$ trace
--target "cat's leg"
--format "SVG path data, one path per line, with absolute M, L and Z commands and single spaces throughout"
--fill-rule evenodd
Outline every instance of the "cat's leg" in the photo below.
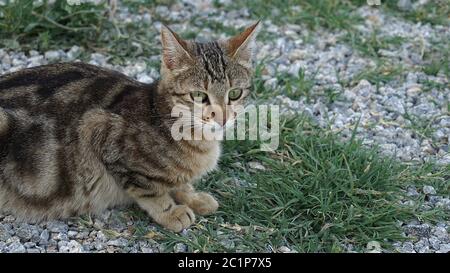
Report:
M 185 184 L 181 186 L 172 190 L 171 194 L 176 202 L 180 204 L 184 204 L 190 207 L 196 214 L 203 215 L 208 215 L 213 213 L 217 210 L 219 205 L 213 196 L 205 192 L 196 192 L 191 184 Z
M 195 220 L 195 216 L 192 210 L 187 205 L 177 205 L 174 200 L 170 195 L 168 191 L 156 193 L 147 189 L 133 186 L 129 186 L 126 191 L 137 203 L 144 210 L 152 217 L 154 221 L 166 228 L 176 232 L 179 232 L 193 224 Z

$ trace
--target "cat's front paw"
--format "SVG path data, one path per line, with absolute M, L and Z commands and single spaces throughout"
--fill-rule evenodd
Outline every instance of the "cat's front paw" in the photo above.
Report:
M 203 215 L 208 215 L 213 213 L 216 212 L 219 206 L 218 202 L 217 202 L 213 196 L 207 193 L 203 192 L 198 192 L 200 193 L 195 193 L 195 194 L 191 200 L 190 199 L 189 205 L 196 214 Z
M 165 212 L 159 217 L 158 221 L 162 226 L 175 232 L 180 232 L 184 229 L 189 227 L 195 220 L 195 216 L 192 210 L 188 206 L 184 205 L 174 205 L 169 211 Z

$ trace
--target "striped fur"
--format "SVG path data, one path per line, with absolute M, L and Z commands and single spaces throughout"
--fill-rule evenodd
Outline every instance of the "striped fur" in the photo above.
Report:
M 178 103 L 191 108 L 192 104 L 186 98 L 186 90 L 203 87 L 220 102 L 229 86 L 249 86 L 251 71 L 229 55 L 226 48 L 226 41 L 211 42 L 205 44 L 183 41 L 186 50 L 176 51 L 167 48 L 163 40 L 163 61 L 160 80 L 150 85 L 137 82 L 117 72 L 82 63 L 61 63 L 27 69 L 0 77 L 0 209 L 29 221 L 68 217 L 88 213 L 98 213 L 109 207 L 136 203 L 142 208 L 158 223 L 171 230 L 179 231 L 195 222 L 195 214 L 210 214 L 218 208 L 217 201 L 209 194 L 196 192 L 192 186 L 193 182 L 216 167 L 220 154 L 220 143 L 216 141 L 175 141 L 169 132 L 174 120 L 170 115 L 172 108 Z M 188 60 L 182 60 L 177 56 L 170 56 L 171 70 L 165 64 L 164 53 L 179 54 L 189 54 Z

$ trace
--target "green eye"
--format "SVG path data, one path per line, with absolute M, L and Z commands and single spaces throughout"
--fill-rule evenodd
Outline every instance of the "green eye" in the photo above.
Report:
M 236 100 L 240 98 L 242 94 L 242 89 L 234 89 L 230 91 L 229 90 L 228 96 L 230 100 Z
M 192 100 L 197 102 L 202 101 L 200 102 L 204 103 L 208 100 L 208 96 L 205 92 L 199 91 L 194 91 L 190 93 L 190 95 Z

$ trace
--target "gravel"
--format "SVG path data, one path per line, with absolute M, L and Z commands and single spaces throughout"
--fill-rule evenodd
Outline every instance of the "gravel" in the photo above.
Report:
M 449 82 L 442 70 L 434 76 L 425 74 L 419 67 L 427 62 L 423 54 L 437 44 L 450 40 L 450 31 L 448 27 L 414 23 L 383 13 L 375 8 L 362 7 L 354 12 L 366 20 L 355 27 L 368 39 L 375 29 L 383 37 L 403 37 L 401 45 L 380 49 L 378 53 L 391 69 L 400 65 L 402 70 L 394 80 L 375 85 L 366 77 L 355 80 L 361 73 L 376 68 L 376 63 L 370 58 L 363 55 L 341 40 L 345 37 L 345 31 L 320 29 L 312 33 L 307 27 L 288 24 L 279 27 L 268 20 L 263 22 L 263 30 L 274 38 L 258 43 L 257 59 L 271 59 L 265 66 L 262 76 L 266 87 L 276 91 L 281 89 L 276 76 L 280 73 L 297 75 L 301 69 L 307 77 L 314 77 L 314 85 L 308 97 L 294 98 L 281 94 L 273 97 L 271 102 L 279 105 L 285 115 L 295 115 L 302 113 L 309 116 L 320 125 L 340 133 L 344 139 L 350 138 L 354 127 L 358 121 L 357 137 L 364 138 L 364 144 L 368 146 L 378 145 L 384 154 L 394 156 L 401 161 L 419 163 L 432 159 L 438 164 L 450 164 L 449 144 L 450 140 L 450 118 L 447 107 L 450 100 Z M 144 224 L 150 232 L 154 226 L 150 221 L 142 223 L 130 216 L 133 212 L 112 209 L 97 217 L 79 218 L 33 224 L 17 222 L 12 215 L 0 215 L 0 252 L 27 252 L 31 253 L 50 252 L 142 252 L 149 253 L 165 251 L 184 252 L 188 250 L 186 244 L 178 243 L 168 250 L 152 239 L 133 240 L 135 226 Z M 156 8 L 158 14 L 181 23 L 171 26 L 182 33 L 193 27 L 187 22 L 194 12 L 203 18 L 222 23 L 230 27 L 240 27 L 251 23 L 248 10 L 244 9 L 226 12 L 214 10 L 210 1 L 183 1 L 168 8 L 162 5 Z M 401 223 L 407 241 L 393 243 L 395 251 L 409 253 L 440 252 L 450 252 L 449 221 L 433 224 L 414 220 L 408 223 Z M 54 50 L 43 52 L 32 50 L 28 52 L 12 51 L 0 47 L 0 74 L 17 71 L 24 68 L 60 61 L 76 61 L 85 50 L 75 44 L 70 50 Z M 110 64 L 111 56 L 93 52 L 90 56 L 89 63 L 117 70 L 142 82 L 150 83 L 159 77 L 159 71 L 147 65 L 146 60 L 127 62 L 122 66 Z M 408 187 L 405 191 L 408 199 L 400 201 L 405 205 L 414 205 L 418 199 L 425 200 L 422 210 L 440 209 L 450 214 L 450 197 L 438 195 L 434 187 L 426 185 L 422 188 Z M 131 14 L 127 9 L 121 8 L 116 15 L 118 19 L 130 22 L 146 21 L 158 29 L 161 22 L 154 21 L 151 13 Z M 415 8 L 411 1 L 398 1 L 398 8 L 403 9 Z M 199 40 L 212 35 L 216 38 L 225 36 L 214 36 L 211 29 L 206 28 L 200 33 Z M 265 170 L 260 162 L 248 162 L 249 167 L 254 170 Z M 332 103 L 324 91 L 334 89 L 338 95 Z M 444 90 L 426 86 L 431 81 L 444 85 Z M 273 251 L 292 252 L 288 247 L 282 246 Z M 417 128 L 421 120 L 426 121 L 427 128 Z M 149 60 L 158 60 L 160 56 L 149 56 Z M 231 242 L 224 241 L 224 245 L 231 246 Z
M 123 238 L 119 238 L 119 239 L 108 241 L 107 244 L 109 246 L 121 247 L 125 247 L 128 246 L 128 240 L 127 240 Z
M 68 229 L 69 229 L 68 224 L 62 221 L 51 221 L 47 222 L 47 228 L 50 232 L 59 233 L 67 233 Z
M 56 253 L 54 252 L 71 253 L 96 252 L 139 252 L 152 253 L 164 251 L 165 252 L 170 251 L 151 239 L 136 240 L 135 233 L 135 226 L 145 226 L 148 232 L 155 228 L 149 219 L 141 220 L 133 220 L 133 215 L 137 212 L 137 207 L 124 211 L 112 209 L 105 212 L 95 218 L 88 217 L 92 220 L 87 221 L 82 218 L 72 218 L 62 221 L 52 221 L 35 224 L 30 224 L 17 222 L 11 214 L 2 218 L 7 218 L 8 222 L 0 221 L 0 252 Z M 124 223 L 125 228 L 121 225 L 117 225 L 117 219 L 121 219 Z M 184 252 L 188 251 L 186 245 Z M 101 225 L 97 224 L 101 221 Z
M 172 250 L 176 253 L 182 253 L 187 252 L 187 248 L 188 249 L 186 245 L 183 243 L 177 243 L 176 245 L 175 243 L 174 250 Z
M 20 243 L 21 242 L 15 241 L 11 243 L 10 243 L 8 247 L 6 249 L 7 251 L 5 252 L 14 253 L 22 253 L 26 252 L 25 246 Z
M 431 186 L 427 185 L 425 185 L 422 190 L 424 194 L 428 195 L 432 195 L 436 194 L 436 190 Z
M 402 243 L 394 243 L 395 250 L 399 252 L 416 253 L 430 253 L 432 252 L 445 253 L 449 252 L 450 238 L 448 230 L 450 229 L 449 225 L 444 223 L 440 223 L 433 227 L 427 224 L 421 224 L 416 221 L 411 222 L 403 227 L 406 236 L 412 240 Z
M 291 249 L 285 246 L 282 246 L 278 248 L 277 251 L 281 253 L 291 253 L 292 251 Z

